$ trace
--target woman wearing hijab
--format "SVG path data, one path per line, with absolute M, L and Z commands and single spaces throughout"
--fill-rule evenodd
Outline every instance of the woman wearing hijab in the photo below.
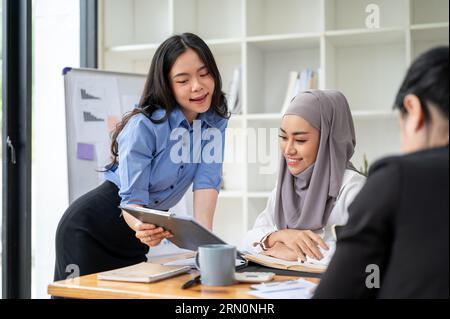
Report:
M 333 226 L 346 224 L 348 217 L 347 208 L 364 184 L 365 177 L 356 171 L 350 161 L 355 148 L 355 132 L 350 110 L 346 99 L 342 93 L 332 90 L 314 90 L 301 93 L 292 101 L 282 120 L 280 130 L 280 146 L 282 154 L 277 185 L 270 196 L 266 209 L 258 216 L 253 228 L 246 235 L 243 244 L 243 250 L 254 253 L 261 253 L 281 259 L 309 261 L 319 260 L 326 264 L 331 257 L 336 237 Z

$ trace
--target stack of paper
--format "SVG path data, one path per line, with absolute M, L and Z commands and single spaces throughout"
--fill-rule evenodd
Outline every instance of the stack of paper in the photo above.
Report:
M 249 294 L 256 297 L 266 299 L 310 299 L 313 295 L 317 284 L 301 279 L 296 280 L 267 283 L 265 283 L 251 286 L 252 289 Z

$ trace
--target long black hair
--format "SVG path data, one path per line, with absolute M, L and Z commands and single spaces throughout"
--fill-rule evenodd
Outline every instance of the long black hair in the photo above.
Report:
M 211 106 L 218 115 L 224 118 L 229 118 L 228 108 L 224 92 L 222 90 L 222 80 L 216 63 L 212 53 L 207 45 L 201 38 L 194 34 L 190 33 L 183 33 L 183 34 L 171 36 L 160 45 L 156 51 L 153 57 L 142 95 L 140 99 L 138 107 L 127 113 L 117 125 L 111 136 L 112 141 L 111 146 L 112 162 L 106 166 L 106 170 L 112 168 L 118 161 L 118 148 L 117 137 L 128 122 L 134 115 L 142 113 L 150 119 L 153 123 L 158 124 L 162 123 L 166 121 L 177 104 L 176 100 L 173 94 L 169 78 L 169 74 L 174 64 L 178 57 L 189 49 L 194 50 L 206 66 L 215 83 L 215 88 L 212 97 Z M 160 119 L 153 119 L 152 114 L 159 109 L 163 109 L 166 111 L 164 117 Z
M 409 94 L 417 96 L 421 103 L 426 122 L 430 120 L 430 115 L 428 103 L 431 103 L 436 106 L 442 115 L 448 119 L 449 115 L 449 46 L 443 46 L 431 49 L 419 56 L 410 67 L 397 95 L 395 102 L 394 109 L 399 109 L 402 114 L 407 112 L 403 102 L 405 97 Z

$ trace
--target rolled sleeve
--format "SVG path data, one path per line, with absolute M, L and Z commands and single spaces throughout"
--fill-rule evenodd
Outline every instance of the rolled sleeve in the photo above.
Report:
M 222 165 L 214 163 L 203 163 L 199 165 L 196 173 L 193 184 L 193 191 L 201 189 L 214 189 L 218 192 L 220 192 L 221 185 L 222 179 Z
M 148 205 L 149 201 L 149 186 L 152 160 L 154 156 L 155 144 L 155 134 L 151 126 L 151 121 L 142 115 L 138 115 L 130 119 L 118 138 L 119 168 L 120 187 L 119 194 L 121 198 L 121 205 L 136 204 Z
M 205 139 L 205 133 L 207 138 L 213 136 L 205 146 L 203 147 L 202 152 L 209 152 L 213 146 L 214 152 L 219 149 L 221 153 L 213 157 L 219 159 L 218 161 L 209 162 L 205 162 L 203 156 L 201 163 L 199 163 L 193 182 L 193 191 L 200 189 L 214 189 L 218 192 L 220 191 L 222 180 L 222 175 L 224 154 L 225 136 L 225 131 L 228 121 L 224 119 L 218 128 L 211 128 L 208 130 L 218 130 L 217 133 L 220 133 L 220 138 L 218 135 L 207 130 L 203 133 Z M 215 143 L 217 138 L 221 145 Z

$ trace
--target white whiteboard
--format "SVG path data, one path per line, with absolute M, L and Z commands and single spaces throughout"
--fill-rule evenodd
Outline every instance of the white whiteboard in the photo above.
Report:
M 110 161 L 110 131 L 121 118 L 124 113 L 133 109 L 138 103 L 145 84 L 146 75 L 121 73 L 88 69 L 65 68 L 63 72 L 65 91 L 66 126 L 67 140 L 67 154 L 69 189 L 69 199 L 70 203 L 85 193 L 99 185 L 103 180 L 103 173 L 96 172 Z

